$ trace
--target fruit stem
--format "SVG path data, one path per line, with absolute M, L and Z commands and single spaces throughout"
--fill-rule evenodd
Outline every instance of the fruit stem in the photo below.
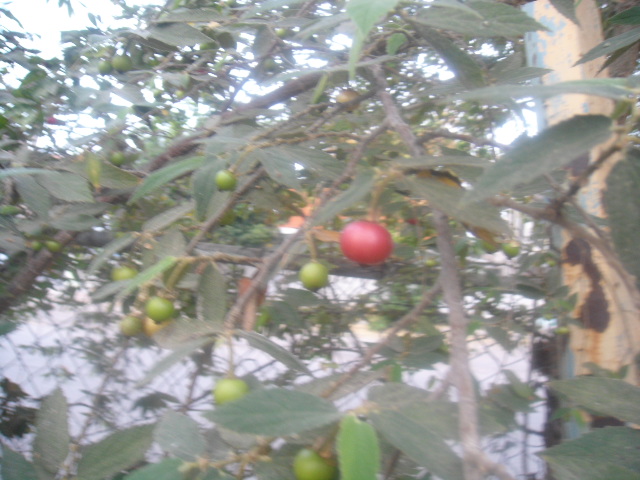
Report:
M 309 250 L 312 262 L 313 261 L 317 261 L 317 248 L 315 242 L 315 238 L 312 231 L 310 230 L 305 233 L 305 239 L 308 245 Z
M 172 290 L 178 282 L 184 275 L 184 274 L 194 259 L 186 258 L 185 259 L 181 259 L 171 272 L 165 283 L 165 285 L 167 290 Z
M 226 338 L 228 346 L 228 369 L 226 377 L 231 379 L 236 378 L 235 371 L 234 355 L 234 351 L 231 331 L 227 331 L 224 335 Z
M 371 221 L 375 221 L 381 216 L 380 207 L 380 199 L 382 195 L 386 190 L 389 183 L 395 180 L 402 172 L 396 171 L 392 171 L 390 172 L 378 172 L 378 177 L 372 192 L 370 201 L 368 219 Z
M 322 458 L 329 459 L 333 457 L 333 446 L 335 442 L 335 438 L 337 435 L 339 430 L 339 426 L 335 425 L 329 435 L 319 437 L 313 444 L 312 449 L 318 453 Z

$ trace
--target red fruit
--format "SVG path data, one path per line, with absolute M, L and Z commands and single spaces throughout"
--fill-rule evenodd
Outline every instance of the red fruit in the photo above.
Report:
M 340 244 L 342 252 L 346 257 L 355 262 L 366 265 L 374 265 L 382 263 L 390 256 L 393 250 L 393 241 L 391 236 L 387 229 L 381 225 L 370 221 L 355 221 L 346 226 L 342 232 L 340 238 Z
M 46 123 L 52 125 L 63 125 L 65 122 L 62 121 L 52 116 L 51 116 L 46 119 Z

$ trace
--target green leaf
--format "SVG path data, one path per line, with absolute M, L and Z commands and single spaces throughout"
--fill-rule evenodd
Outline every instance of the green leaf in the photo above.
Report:
M 179 257 L 183 256 L 187 246 L 186 240 L 182 229 L 176 225 L 172 225 L 167 231 L 158 238 L 153 248 L 153 258 L 160 259 L 167 257 Z
M 140 182 L 140 178 L 135 175 L 108 162 L 103 161 L 101 164 L 99 183 L 102 187 L 127 190 L 136 187 Z M 88 161 L 85 157 L 85 161 L 65 165 L 63 168 L 68 171 L 79 175 L 90 181 L 87 166 Z
M 193 173 L 192 178 L 192 183 L 193 197 L 196 203 L 196 212 L 197 218 L 201 220 L 206 218 L 208 207 L 212 198 L 217 191 L 215 180 L 216 175 L 222 166 L 217 161 L 200 168 Z
M 536 178 L 568 165 L 576 158 L 588 152 L 594 147 L 606 141 L 611 135 L 611 119 L 601 115 L 583 115 L 571 118 L 545 130 L 534 137 L 525 139 L 498 161 L 481 176 L 465 197 L 465 201 L 472 202 L 484 199 L 498 193 L 513 191 L 519 184 L 531 181 Z M 587 137 L 584 132 L 590 132 Z
M 152 464 L 136 470 L 124 478 L 124 480 L 184 480 L 184 475 L 179 469 L 184 463 L 182 460 L 173 458 L 168 458 L 158 463 Z
M 636 42 L 640 40 L 640 27 L 638 27 L 613 37 L 609 38 L 584 54 L 576 64 L 577 65 L 590 61 L 601 56 L 607 55 Z
M 550 0 L 550 3 L 555 7 L 557 11 L 577 25 L 579 24 L 576 14 L 576 6 L 574 0 Z
M 251 161 L 259 161 L 264 167 L 270 178 L 279 184 L 295 189 L 300 189 L 301 185 L 300 180 L 295 167 L 295 160 L 282 155 L 279 147 L 253 150 L 246 158 Z
M 402 46 L 407 43 L 407 38 L 405 34 L 401 33 L 394 33 L 387 38 L 386 49 L 386 53 L 389 55 L 395 55 Z
M 194 208 L 194 204 L 188 201 L 167 210 L 145 221 L 142 227 L 142 231 L 147 232 L 154 232 L 159 231 L 173 224 L 178 220 L 183 218 L 193 212 Z
M 412 21 L 439 29 L 453 31 L 465 35 L 469 35 L 475 38 L 480 37 L 494 37 L 498 36 L 509 37 L 517 37 L 529 32 L 540 30 L 546 30 L 546 28 L 521 10 L 506 4 L 481 1 L 472 1 L 465 4 L 480 14 L 482 21 L 477 16 L 466 11 L 457 9 L 454 13 L 448 5 L 434 6 L 427 9 L 420 16 L 412 17 Z
M 490 103 L 498 103 L 517 98 L 537 98 L 544 99 L 555 96 L 573 93 L 598 96 L 618 100 L 629 100 L 633 94 L 633 88 L 628 79 L 612 78 L 605 78 L 601 79 L 589 79 L 563 82 L 551 85 L 503 85 L 486 87 L 461 93 L 450 98 L 452 99 L 484 101 Z
M 208 321 L 203 321 L 183 316 L 171 322 L 171 324 L 154 334 L 153 338 L 156 343 L 163 348 L 170 349 L 178 349 L 185 345 L 199 338 L 211 339 L 211 344 L 217 334 L 221 333 L 221 329 L 219 325 Z
M 623 25 L 640 25 L 640 6 L 635 6 L 621 12 L 615 15 L 607 21 L 612 24 Z
M 636 277 L 637 284 L 640 288 L 640 257 L 637 253 L 637 240 L 640 235 L 640 198 L 637 194 L 640 183 L 640 152 L 636 150 L 629 150 L 625 159 L 618 161 L 607 177 L 607 186 L 603 196 L 603 200 L 608 219 L 608 223 L 615 248 L 626 269 Z
M 340 475 L 341 480 L 376 480 L 380 467 L 380 448 L 376 432 L 371 425 L 358 419 L 355 415 L 351 414 L 342 419 L 337 437 L 337 447 Z
M 569 399 L 572 403 L 605 416 L 612 416 L 626 422 L 640 424 L 640 387 L 632 385 L 622 380 L 603 377 L 579 377 L 569 380 L 553 381 L 548 384 L 551 388 Z
M 68 408 L 66 398 L 61 390 L 57 389 L 42 401 L 35 420 L 36 433 L 33 445 L 33 451 L 36 469 L 55 476 L 68 455 L 71 441 L 68 430 Z
M 401 159 L 394 159 L 393 164 L 404 169 L 410 170 L 415 169 L 429 170 L 438 167 L 446 166 L 453 170 L 457 167 L 471 167 L 481 171 L 492 165 L 487 159 L 462 154 L 459 155 L 425 156 L 419 157 L 413 157 Z
M 172 163 L 169 165 L 150 174 L 136 190 L 129 200 L 129 203 L 134 203 L 146 195 L 162 187 L 171 181 L 181 176 L 198 168 L 203 164 L 203 157 L 193 157 Z
M 437 351 L 443 344 L 444 335 L 439 334 L 435 334 L 427 336 L 414 338 L 409 342 L 404 339 L 397 337 L 391 339 L 386 346 L 380 352 L 388 358 L 394 358 L 400 361 L 406 367 L 418 369 L 426 369 L 433 368 L 433 365 L 446 360 L 446 355 L 441 352 Z
M 140 178 L 129 172 L 115 166 L 110 163 L 104 162 L 102 166 L 100 178 L 100 183 L 103 187 L 115 189 L 128 189 L 135 188 L 140 182 Z
M 201 337 L 183 344 L 166 357 L 155 363 L 153 367 L 137 384 L 138 388 L 146 385 L 159 375 L 163 373 L 176 364 L 207 345 L 211 344 L 215 342 L 215 337 Z
M 265 0 L 248 9 L 242 14 L 242 18 L 249 18 L 253 17 L 262 12 L 274 10 L 281 10 L 283 6 L 290 8 L 295 5 L 301 4 L 305 0 Z
M 374 176 L 370 170 L 357 175 L 347 190 L 341 193 L 328 202 L 313 218 L 313 225 L 321 224 L 333 218 L 342 211 L 353 206 L 366 198 L 368 194 L 372 191 L 375 180 Z
M 368 393 L 368 399 L 378 405 L 383 409 L 401 409 L 419 403 L 426 403 L 428 394 L 427 390 L 396 382 L 375 386 L 370 389 Z
M 96 480 L 111 476 L 142 461 L 153 440 L 154 424 L 149 425 L 137 426 L 128 429 L 119 431 L 94 444 L 87 446 L 81 450 L 81 457 L 78 463 L 77 480 Z
M 50 172 L 45 175 L 39 175 L 37 180 L 52 196 L 61 200 L 68 202 L 93 202 L 93 198 L 89 184 L 87 180 L 79 175 L 63 172 Z
M 247 340 L 252 347 L 270 355 L 273 358 L 289 368 L 297 371 L 311 375 L 311 374 L 306 365 L 293 354 L 268 338 L 256 332 L 238 331 L 235 334 Z
M 2 446 L 2 457 L 0 463 L 1 472 L 3 480 L 39 480 L 36 470 L 33 464 L 26 459 L 23 455 L 14 451 L 4 444 Z
M 360 33 L 365 37 L 374 26 L 387 14 L 395 8 L 400 0 L 348 0 L 346 10 L 351 19 L 357 26 Z
M 118 293 L 118 298 L 122 299 L 144 284 L 152 281 L 166 271 L 173 267 L 176 263 L 178 259 L 175 257 L 169 257 L 161 258 L 158 262 L 142 271 L 135 277 L 130 280 L 125 281 L 124 288 Z
M 561 480 L 640 480 L 640 430 L 624 427 L 608 427 L 597 429 L 574 440 L 568 441 L 544 451 L 540 455 L 550 464 L 555 478 Z
M 331 396 L 327 397 L 330 401 L 335 401 L 348 395 L 353 394 L 363 389 L 372 383 L 386 377 L 386 372 L 382 369 L 370 371 L 359 372 L 351 377 L 349 382 L 343 383 Z M 342 377 L 342 373 L 337 373 L 321 377 L 300 385 L 296 385 L 296 390 L 306 393 L 318 396 L 322 394 L 333 387 L 334 383 Z
M 210 42 L 211 38 L 206 35 L 196 28 L 184 23 L 163 23 L 154 25 L 148 28 L 147 33 L 148 37 L 157 40 L 166 44 L 178 47 L 183 46 L 192 46 L 204 43 Z
M 209 322 L 217 324 L 222 330 L 227 309 L 227 291 L 225 279 L 217 267 L 213 264 L 209 264 L 199 279 L 197 296 L 196 313 L 198 320 L 205 322 Z
M 137 236 L 132 233 L 126 233 L 121 236 L 116 238 L 103 247 L 103 249 L 92 259 L 87 272 L 90 275 L 95 275 L 100 268 L 115 254 L 127 248 L 136 241 Z
M 472 57 L 462 50 L 457 47 L 453 42 L 433 29 L 423 25 L 417 24 L 416 30 L 436 51 L 443 59 L 449 68 L 465 88 L 477 88 L 485 85 L 484 72 L 482 68 L 474 61 Z
M 37 174 L 44 175 L 56 173 L 50 170 L 34 168 L 9 168 L 0 170 L 0 180 L 7 178 L 13 178 L 21 176 L 32 176 Z
M 466 4 L 457 0 L 433 0 L 428 6 L 435 7 L 442 7 L 460 11 L 464 12 L 469 15 L 474 16 L 481 21 L 484 17 L 478 12 Z
M 209 8 L 184 8 L 186 9 L 173 10 L 162 14 L 157 21 L 158 23 L 173 22 L 183 22 L 187 23 L 192 22 L 209 22 L 223 19 L 225 18 L 217 9 Z
M 328 401 L 318 397 L 295 391 L 278 388 L 255 391 L 238 400 L 216 408 L 216 410 L 205 415 L 208 419 L 225 428 L 241 433 L 270 436 L 279 436 L 296 434 L 312 429 L 321 427 L 337 421 L 341 418 L 341 413 Z
M 41 185 L 37 181 L 34 177 L 27 176 L 23 177 L 18 177 L 14 179 L 15 185 L 20 197 L 28 208 L 34 212 L 39 218 L 47 218 L 49 211 L 53 205 L 53 199 L 47 190 Z
M 166 257 L 155 264 L 139 273 L 137 276 L 129 280 L 112 282 L 105 285 L 96 290 L 91 296 L 94 301 L 101 301 L 117 293 L 120 300 L 127 296 L 140 286 L 153 280 L 161 274 L 175 265 L 177 258 L 173 257 Z
M 360 30 L 357 30 L 350 49 L 349 54 L 348 68 L 349 78 L 350 81 L 355 81 L 356 77 L 357 64 L 359 62 L 366 37 Z
M 529 80 L 535 79 L 552 72 L 552 70 L 543 68 L 533 67 L 519 67 L 498 72 L 495 76 L 495 83 L 498 85 L 515 84 L 525 82 Z
M 461 460 L 444 441 L 438 432 L 434 432 L 431 418 L 421 416 L 428 412 L 416 410 L 414 405 L 400 410 L 383 410 L 371 414 L 371 419 L 376 429 L 385 437 L 387 441 L 400 450 L 415 462 L 427 468 L 433 475 L 450 480 L 463 480 L 464 478 Z M 440 420 L 451 424 L 451 419 L 441 418 Z
M 198 423 L 194 420 L 186 415 L 169 410 L 163 416 L 156 427 L 154 434 L 154 440 L 163 450 L 171 455 L 186 461 L 194 461 L 205 453 L 206 445 L 206 441 L 200 430 Z
M 499 209 L 485 202 L 462 203 L 465 196 L 465 190 L 461 188 L 450 186 L 432 178 L 405 177 L 396 184 L 400 190 L 408 190 L 415 197 L 427 200 L 432 207 L 439 209 L 451 217 L 469 225 L 483 228 L 495 233 L 507 233 L 509 229 L 507 224 L 501 217 Z

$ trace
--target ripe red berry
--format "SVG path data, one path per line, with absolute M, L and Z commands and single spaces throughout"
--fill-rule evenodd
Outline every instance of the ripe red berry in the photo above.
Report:
M 340 238 L 340 243 L 341 249 L 344 255 L 351 260 L 364 265 L 374 265 L 382 263 L 390 256 L 393 250 L 393 241 L 391 235 L 385 227 L 377 223 L 368 221 L 355 221 L 346 226 L 342 232 Z

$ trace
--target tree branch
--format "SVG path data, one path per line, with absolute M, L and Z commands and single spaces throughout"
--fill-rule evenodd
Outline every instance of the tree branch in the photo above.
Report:
M 412 310 L 405 314 L 402 318 L 395 322 L 393 327 L 387 332 L 384 338 L 367 350 L 359 362 L 343 375 L 326 390 L 322 392 L 321 396 L 327 398 L 334 394 L 340 387 L 346 383 L 360 370 L 370 364 L 373 359 L 380 351 L 385 346 L 401 331 L 417 321 L 424 310 L 433 303 L 434 298 L 441 290 L 441 285 L 439 281 L 430 289 L 424 292 L 420 302 L 414 306 Z
M 479 423 L 473 378 L 470 369 L 467 345 L 467 320 L 458 269 L 453 240 L 448 223 L 448 217 L 442 212 L 432 208 L 437 237 L 436 239 L 441 261 L 441 272 L 440 283 L 445 301 L 449 309 L 448 315 L 451 328 L 451 374 L 452 382 L 458 392 L 459 429 L 463 453 L 463 464 L 465 480 L 481 480 L 484 476 L 484 472 L 501 470 L 482 451 L 480 445 Z M 388 85 L 380 67 L 377 65 L 370 67 L 378 88 L 378 96 L 384 107 L 389 125 L 398 133 L 413 155 L 418 157 L 423 153 L 420 144 L 410 127 L 403 119 L 397 106 L 388 91 Z M 514 479 L 506 472 L 505 480 Z

